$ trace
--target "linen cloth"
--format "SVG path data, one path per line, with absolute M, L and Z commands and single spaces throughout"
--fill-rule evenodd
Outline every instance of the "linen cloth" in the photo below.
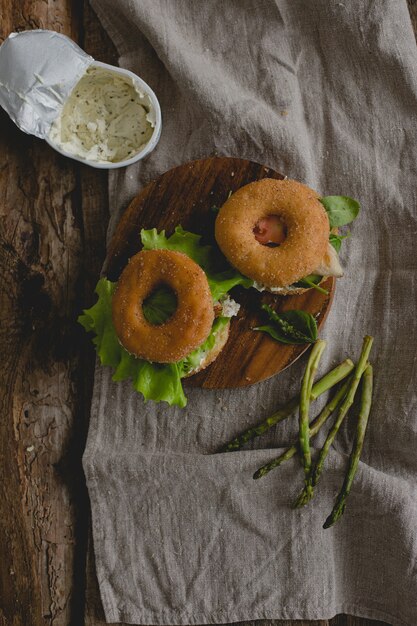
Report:
M 338 283 L 334 305 L 321 335 L 329 341 L 320 372 L 328 370 L 348 355 L 357 358 L 364 334 L 376 336 L 372 356 L 376 376 L 374 403 L 362 459 L 344 517 L 329 531 L 321 528 L 342 482 L 355 425 L 354 415 L 346 422 L 333 447 L 313 503 L 300 511 L 289 508 L 301 485 L 303 474 L 297 457 L 258 482 L 252 480 L 253 471 L 296 439 L 297 417 L 286 421 L 243 451 L 225 454 L 211 454 L 234 435 L 265 417 L 297 392 L 305 358 L 269 381 L 245 389 L 215 391 L 189 390 L 187 409 L 168 408 L 166 404 L 143 403 L 128 383 L 112 383 L 110 369 L 97 366 L 87 447 L 83 460 L 91 501 L 98 580 L 107 621 L 140 624 L 199 624 L 261 619 L 326 619 L 343 612 L 409 626 L 417 624 L 417 344 L 416 307 L 417 53 L 405 0 L 386 0 L 353 2 L 284 0 L 206 0 L 92 0 L 92 4 L 119 49 L 120 65 L 136 72 L 152 86 L 162 104 L 163 130 L 159 146 L 144 162 L 110 173 L 111 235 L 123 209 L 144 184 L 166 170 L 185 161 L 215 154 L 253 159 L 313 186 L 324 195 L 345 194 L 361 200 L 362 211 L 341 251 L 347 274 Z M 317 448 L 323 441 L 323 435 L 313 442 Z

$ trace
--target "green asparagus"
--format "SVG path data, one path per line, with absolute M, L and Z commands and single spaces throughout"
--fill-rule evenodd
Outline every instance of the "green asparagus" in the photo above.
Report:
M 316 371 L 322 354 L 326 346 L 326 342 L 322 340 L 318 340 L 311 351 L 302 382 L 300 397 L 299 422 L 299 445 L 301 454 L 301 458 L 304 469 L 306 481 L 306 490 L 308 491 L 309 487 L 307 480 L 310 472 L 311 464 L 310 438 L 309 421 L 310 397 Z
M 351 380 L 350 387 L 343 402 L 340 407 L 337 419 L 327 435 L 325 442 L 314 465 L 312 466 L 304 488 L 294 503 L 295 507 L 305 506 L 313 496 L 315 486 L 316 486 L 323 468 L 325 460 L 336 435 L 347 413 L 353 402 L 362 375 L 368 364 L 368 359 L 373 341 L 373 337 L 365 336 L 363 342 L 362 351 Z
M 317 417 L 310 423 L 310 438 L 314 437 L 317 434 L 328 418 L 336 409 L 346 394 L 349 386 L 349 380 L 347 380 L 340 388 L 334 396 L 325 406 Z M 291 459 L 297 452 L 299 448 L 297 444 L 290 447 L 278 457 L 257 470 L 253 476 L 254 480 L 263 477 L 273 469 L 279 466 L 286 461 Z
M 363 374 L 361 404 L 358 418 L 356 434 L 354 444 L 351 453 L 348 467 L 342 487 L 337 497 L 333 510 L 324 523 L 323 528 L 329 528 L 343 515 L 346 504 L 346 500 L 349 495 L 359 462 L 371 407 L 372 402 L 373 380 L 373 368 L 369 363 Z
M 218 452 L 231 452 L 241 449 L 246 443 L 268 431 L 273 426 L 287 418 L 295 412 L 299 405 L 299 396 L 290 401 L 269 417 L 258 425 L 245 431 L 221 448 Z M 316 382 L 312 388 L 310 397 L 312 402 L 317 398 L 349 375 L 354 367 L 353 362 L 348 358 Z

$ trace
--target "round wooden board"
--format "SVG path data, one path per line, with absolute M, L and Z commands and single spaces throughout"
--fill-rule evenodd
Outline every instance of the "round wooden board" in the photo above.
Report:
M 105 273 L 110 280 L 117 280 L 130 257 L 141 249 L 139 230 L 152 228 L 165 229 L 169 235 L 179 223 L 186 229 L 202 235 L 205 243 L 214 243 L 214 223 L 216 216 L 213 206 L 221 207 L 229 194 L 247 183 L 267 177 L 279 179 L 285 178 L 281 174 L 269 168 L 253 162 L 236 158 L 213 157 L 187 163 L 168 171 L 144 188 L 131 203 L 121 218 L 109 247 L 105 265 Z M 279 344 L 264 333 L 252 331 L 254 327 L 266 321 L 261 309 L 261 303 L 272 304 L 277 311 L 301 309 L 315 315 L 320 329 L 331 307 L 335 286 L 335 278 L 329 278 L 324 284 L 330 295 L 324 295 L 313 289 L 299 296 L 281 297 L 259 292 L 253 289 L 236 288 L 231 295 L 242 305 L 238 317 L 232 320 L 229 340 L 216 361 L 204 371 L 184 381 L 189 385 L 211 388 L 224 388 L 241 387 L 256 383 L 274 375 L 291 365 L 310 345 L 295 346 Z

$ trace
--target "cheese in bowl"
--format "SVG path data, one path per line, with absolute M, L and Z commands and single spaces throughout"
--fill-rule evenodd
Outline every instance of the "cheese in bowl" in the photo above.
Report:
M 0 105 L 21 130 L 47 141 L 50 146 L 62 154 L 96 168 L 111 169 L 123 167 L 142 159 L 154 149 L 158 142 L 161 132 L 161 109 L 156 95 L 147 83 L 131 71 L 97 61 L 66 36 L 54 31 L 39 29 L 9 34 L 0 47 Z
M 157 125 L 159 109 L 155 105 L 156 98 L 152 99 L 152 92 L 142 88 L 137 77 L 129 72 L 96 62 L 90 66 L 71 92 L 60 113 L 51 126 L 48 139 L 52 146 L 67 155 L 106 167 L 110 164 L 117 166 L 124 162 L 141 158 L 157 143 L 160 124 Z

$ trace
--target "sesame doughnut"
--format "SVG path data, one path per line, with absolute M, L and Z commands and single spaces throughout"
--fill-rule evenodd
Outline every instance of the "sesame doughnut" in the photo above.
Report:
M 246 276 L 270 288 L 288 286 L 310 274 L 318 267 L 326 252 L 329 238 L 329 221 L 325 210 L 319 200 L 319 196 L 314 190 L 296 181 L 288 180 L 263 179 L 242 187 L 230 196 L 220 210 L 215 223 L 215 235 L 218 245 L 231 264 Z M 285 225 L 285 241 L 276 247 L 269 247 L 257 241 L 253 232 L 259 220 L 276 214 Z
M 144 250 L 133 256 L 121 275 L 112 300 L 112 317 L 115 330 L 120 342 L 127 351 L 136 356 L 150 361 L 162 363 L 173 363 L 179 361 L 203 343 L 210 333 L 214 318 L 213 304 L 206 274 L 192 259 L 180 252 L 159 249 L 157 250 Z M 177 309 L 166 322 L 159 325 L 153 325 L 146 320 L 142 307 L 143 301 L 160 285 L 165 285 L 173 290 L 177 298 Z

